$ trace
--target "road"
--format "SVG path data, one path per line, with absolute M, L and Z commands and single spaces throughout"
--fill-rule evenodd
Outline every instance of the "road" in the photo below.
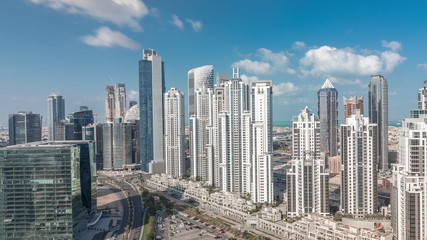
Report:
M 144 215 L 142 199 L 141 195 L 136 187 L 122 179 L 118 177 L 113 177 L 105 175 L 101 176 L 107 178 L 115 185 L 119 187 L 122 191 L 127 193 L 126 210 L 126 217 L 124 214 L 123 220 L 123 231 L 130 221 L 130 229 L 128 237 L 125 239 L 134 240 L 140 240 L 142 232 L 143 226 L 143 213 Z M 124 225 L 125 218 L 126 220 L 126 225 Z M 120 234 L 122 229 L 121 227 L 119 232 Z

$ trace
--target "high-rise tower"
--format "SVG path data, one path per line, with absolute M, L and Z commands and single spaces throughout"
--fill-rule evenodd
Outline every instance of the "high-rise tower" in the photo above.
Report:
M 47 100 L 48 104 L 48 134 L 49 140 L 56 140 L 55 135 L 55 124 L 60 122 L 60 121 L 65 119 L 65 100 L 62 96 L 54 94 L 50 95 L 49 95 Z
M 205 88 L 210 89 L 214 88 L 213 87 L 213 73 L 214 75 L 213 65 L 206 65 L 196 68 L 192 69 L 188 71 L 188 103 L 189 109 L 188 109 L 190 118 L 194 113 L 195 115 L 195 90 Z
M 183 146 L 184 146 L 185 131 L 184 98 L 184 94 L 180 91 L 174 88 L 173 88 L 164 94 L 165 128 L 165 137 L 164 135 L 165 143 L 165 167 L 166 173 L 178 178 L 183 177 L 184 173 L 184 165 L 185 155 Z
M 292 154 L 293 152 L 292 166 L 287 175 L 287 197 L 288 215 L 297 216 L 312 213 L 317 213 L 323 215 L 329 214 L 329 176 L 325 169 L 325 161 L 324 154 L 320 152 L 320 121 L 306 106 L 297 117 L 294 117 L 292 128 Z
M 114 86 L 106 86 L 105 95 L 105 110 L 106 122 L 113 122 L 115 115 L 115 90 Z
M 42 133 L 42 118 L 40 114 L 34 114 L 31 112 L 18 112 L 18 114 L 9 114 L 9 145 L 13 145 L 27 143 L 32 142 L 41 141 Z
M 126 113 L 126 91 L 125 84 L 121 83 L 117 83 L 115 86 L 115 118 L 124 118 L 124 117 Z
M 334 156 L 338 155 L 337 143 L 338 137 L 338 92 L 337 90 L 327 78 L 318 93 L 318 113 L 320 121 L 320 151 L 325 153 L 326 156 Z
M 389 168 L 388 157 L 388 85 L 386 80 L 383 76 L 379 75 L 373 75 L 369 83 L 369 119 L 370 123 L 374 123 L 378 125 L 378 136 L 377 143 L 379 147 L 377 167 L 378 170 L 386 170 Z
M 356 114 L 346 119 L 346 123 L 341 125 L 341 144 L 342 172 L 341 176 L 342 180 L 341 189 L 341 212 L 352 214 L 356 217 L 363 217 L 367 214 L 374 214 L 377 210 L 377 164 L 378 153 L 377 138 L 377 124 L 373 123 L 369 123 L 369 119 L 362 116 L 357 109 Z
M 348 100 L 346 97 L 343 97 L 343 110 L 344 122 L 345 120 L 345 119 L 350 117 L 355 114 L 357 108 L 362 116 L 364 113 L 364 101 L 363 103 L 364 98 L 363 96 L 359 98 L 356 96 L 352 97 L 351 96 Z
M 161 56 L 158 56 L 156 50 L 143 50 L 143 58 L 139 62 L 139 94 L 140 116 L 140 133 L 141 158 L 140 156 L 142 170 L 157 173 L 165 172 L 164 159 L 164 125 L 163 121 L 164 117 L 163 110 L 163 95 L 165 91 L 164 64 Z

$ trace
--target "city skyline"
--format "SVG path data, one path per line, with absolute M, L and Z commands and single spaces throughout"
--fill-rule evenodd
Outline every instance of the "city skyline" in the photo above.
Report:
M 3 55 L 0 59 L 3 68 L 0 77 L 5 86 L 1 92 L 1 101 L 10 103 L 0 109 L 0 122 L 6 123 L 8 114 L 24 110 L 40 113 L 47 122 L 47 110 L 41 106 L 48 94 L 59 93 L 67 99 L 67 114 L 78 110 L 79 105 L 86 105 L 98 115 L 104 115 L 104 85 L 121 82 L 127 85 L 129 100 L 137 100 L 138 79 L 134 64 L 140 57 L 141 48 L 153 48 L 162 53 L 163 60 L 168 63 L 165 68 L 166 88 L 175 87 L 187 94 L 187 73 L 190 69 L 207 64 L 212 64 L 217 72 L 229 72 L 233 65 L 241 68 L 242 78 L 251 79 L 273 80 L 274 108 L 274 121 L 290 121 L 292 116 L 306 105 L 315 110 L 316 102 L 315 92 L 328 76 L 342 97 L 363 96 L 367 99 L 367 85 L 372 74 L 382 74 L 389 81 L 390 105 L 396 106 L 390 112 L 390 120 L 400 121 L 406 114 L 405 109 L 415 109 L 417 105 L 410 101 L 398 101 L 401 97 L 411 94 L 424 79 L 426 61 L 423 57 L 426 50 L 421 43 L 425 41 L 427 36 L 421 30 L 427 19 L 422 13 L 424 3 L 416 3 L 403 6 L 393 3 L 370 3 L 370 9 L 381 8 L 383 13 L 379 17 L 369 13 L 364 3 L 342 3 L 335 1 L 327 4 L 314 2 L 310 4 L 277 2 L 277 7 L 259 6 L 250 1 L 242 6 L 236 3 L 219 4 L 215 3 L 198 4 L 192 1 L 182 3 L 183 8 L 177 9 L 164 3 L 134 1 L 137 8 L 123 7 L 116 18 L 105 16 L 105 9 L 94 13 L 94 7 L 77 5 L 75 1 L 29 1 L 8 1 L 1 3 L 3 9 L 11 9 L 2 13 L 0 18 L 4 23 L 0 27 L 5 34 L 0 38 Z M 221 27 L 234 16 L 233 11 L 239 10 L 240 20 L 228 28 Z M 255 22 L 249 13 L 255 10 L 269 13 Z M 113 35 L 112 42 L 104 43 L 97 37 Z M 334 65 L 330 60 L 334 55 L 343 61 Z M 32 37 L 31 42 L 24 42 L 29 33 Z M 58 2 L 57 8 L 50 8 L 52 2 Z M 17 66 L 24 67 L 28 71 L 18 71 Z M 120 39 L 130 40 L 120 46 Z M 19 85 L 19 91 L 4 91 L 4 89 L 17 89 Z M 115 3 L 108 1 L 107 9 Z M 215 18 L 220 12 L 223 19 Z M 67 29 L 67 33 L 63 35 L 61 29 Z M 222 39 L 214 36 L 229 36 Z M 211 46 L 206 48 L 202 41 Z M 76 12 L 69 11 L 73 6 Z M 338 117 L 342 122 L 342 113 Z M 23 27 L 31 24 L 32 28 Z M 403 23 L 396 19 L 404 19 Z

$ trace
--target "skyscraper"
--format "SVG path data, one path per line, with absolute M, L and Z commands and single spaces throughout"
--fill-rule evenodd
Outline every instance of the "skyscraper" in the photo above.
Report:
M 190 148 L 191 170 L 191 176 L 195 179 L 206 181 L 210 184 L 212 184 L 212 167 L 208 157 L 208 135 L 207 128 L 210 122 L 213 92 L 210 88 L 206 88 L 204 86 L 195 90 L 194 97 L 194 113 L 190 117 Z
M 391 194 L 392 214 L 392 220 L 391 218 L 392 227 L 397 239 L 427 239 L 427 227 L 425 223 L 427 216 L 427 189 L 426 182 L 427 172 L 426 167 L 427 153 L 427 149 L 426 145 L 427 141 L 427 115 L 422 115 L 418 118 L 408 118 L 402 120 L 402 133 L 399 146 L 400 150 L 400 163 L 393 166 L 393 189 Z
M 180 91 L 174 88 L 173 88 L 164 94 L 165 134 L 164 138 L 165 140 L 165 163 L 166 173 L 179 178 L 183 177 L 184 173 L 184 166 L 185 154 L 184 149 L 185 127 L 184 94 Z
M 47 100 L 48 102 L 48 134 L 49 140 L 56 140 L 55 135 L 55 123 L 57 123 L 65 119 L 65 100 L 62 96 L 54 94 L 50 95 L 49 95 Z
M 87 220 L 87 211 L 96 208 L 96 174 L 93 153 L 93 143 L 83 142 L 56 142 L 37 142 L 0 148 L 0 187 L 0 239 L 77 239 L 77 233 L 85 229 Z
M 370 123 L 376 123 L 378 126 L 378 136 L 377 143 L 379 147 L 377 167 L 378 170 L 385 170 L 389 169 L 388 156 L 388 85 L 386 80 L 383 76 L 379 75 L 372 75 L 371 79 L 369 83 L 369 119 Z
M 188 98 L 189 114 L 190 118 L 195 112 L 195 91 L 198 89 L 206 88 L 211 89 L 213 88 L 213 73 L 214 75 L 213 65 L 206 65 L 196 68 L 192 69 L 188 71 Z
M 410 118 L 419 118 L 419 116 L 427 114 L 427 81 L 424 81 L 424 86 L 418 90 L 418 108 L 410 111 Z
M 80 111 L 74 112 L 72 113 L 71 122 L 73 123 L 74 127 L 73 136 L 74 134 L 74 140 L 82 140 L 82 127 L 86 126 L 94 122 L 93 110 L 89 110 L 87 106 L 80 106 Z
M 320 121 L 320 151 L 325 153 L 326 156 L 334 156 L 338 155 L 337 143 L 338 137 L 338 92 L 336 89 L 328 79 L 326 80 L 321 88 L 318 92 L 318 113 Z
M 341 211 L 344 213 L 352 214 L 356 217 L 364 217 L 365 214 L 374 214 L 377 210 L 377 164 L 378 153 L 377 138 L 377 124 L 373 123 L 369 123 L 369 119 L 362 116 L 357 109 L 356 114 L 346 119 L 346 123 L 341 125 L 341 144 L 342 172 L 341 176 L 342 180 L 341 185 Z
M 115 86 L 115 114 L 115 118 L 122 118 L 125 116 L 126 110 L 126 91 L 125 84 L 121 83 L 117 83 Z
M 42 118 L 40 114 L 34 114 L 30 111 L 31 112 L 18 112 L 18 114 L 9 114 L 9 145 L 21 144 L 26 143 L 32 142 L 41 141 L 42 131 Z
M 357 109 L 359 110 L 361 115 L 364 115 L 364 107 L 363 102 L 364 98 L 363 96 L 359 98 L 356 96 L 352 97 L 351 96 L 348 100 L 346 97 L 343 97 L 343 110 L 344 122 L 345 120 L 345 119 L 350 117 L 355 114 L 355 110 Z
M 250 139 L 251 135 L 251 120 L 252 116 L 249 107 L 249 93 L 248 84 L 241 80 L 238 68 L 233 70 L 233 78 L 229 81 L 221 83 L 224 90 L 224 109 L 218 115 L 219 141 L 221 142 L 219 168 L 222 173 L 220 179 L 222 182 L 220 187 L 222 191 L 247 193 L 251 193 L 251 143 Z
M 163 95 L 165 91 L 164 64 L 160 55 L 159 57 L 156 51 L 152 50 L 143 50 L 143 59 L 139 61 L 139 94 L 140 116 L 140 124 L 141 164 L 142 171 L 147 171 L 155 173 L 160 173 L 165 172 L 164 159 L 164 138 L 164 125 L 163 121 L 164 117 L 163 110 Z
M 310 213 L 317 213 L 323 215 L 329 215 L 329 175 L 325 170 L 325 160 L 324 153 L 320 153 L 320 121 L 306 106 L 297 117 L 294 117 L 292 129 L 292 163 L 290 171 L 287 174 L 287 198 L 288 214 L 294 216 L 298 216 Z
M 271 160 L 273 151 L 272 126 L 272 81 L 252 81 L 250 84 L 250 110 L 252 114 L 252 127 L 251 131 L 252 155 L 251 171 L 252 169 L 251 190 L 252 202 L 264 202 L 271 203 L 274 201 L 273 196 L 273 180 Z
M 105 95 L 105 109 L 106 122 L 113 122 L 115 115 L 115 90 L 114 86 L 106 86 Z

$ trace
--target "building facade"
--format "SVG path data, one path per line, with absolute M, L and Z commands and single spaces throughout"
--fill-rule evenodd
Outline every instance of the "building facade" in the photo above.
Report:
M 54 94 L 48 96 L 47 100 L 48 104 L 48 136 L 49 140 L 57 140 L 55 134 L 55 123 L 57 123 L 65 119 L 65 100 L 62 96 Z
M 386 80 L 383 76 L 379 75 L 373 75 L 369 83 L 369 121 L 378 125 L 378 150 L 379 150 L 378 154 L 379 156 L 377 166 L 377 170 L 385 170 L 389 169 L 388 154 L 388 85 Z
M 292 148 L 293 156 L 291 168 L 287 174 L 287 210 L 289 215 L 294 216 L 304 215 L 310 213 L 317 213 L 321 215 L 329 215 L 329 175 L 325 170 L 325 159 L 323 153 L 320 152 L 320 121 L 306 106 L 297 117 L 294 117 L 292 129 Z
M 359 98 L 357 96 L 353 96 L 348 99 L 345 97 L 343 97 L 343 111 L 344 121 L 347 117 L 348 118 L 355 114 L 356 109 L 358 109 L 361 115 L 364 115 L 364 101 L 363 103 L 364 98 L 363 96 Z
M 105 112 L 106 122 L 113 122 L 115 115 L 115 87 L 113 86 L 106 86 L 105 93 Z
M 318 92 L 318 114 L 320 122 L 320 151 L 325 153 L 326 156 L 334 156 L 338 155 L 338 92 L 337 90 L 327 78 L 325 82 L 321 88 Z
M 28 144 L 16 145 L 0 149 L 0 187 L 0 239 L 75 239 L 79 231 L 85 229 L 89 217 L 87 213 L 92 209 L 96 208 L 96 174 L 93 153 L 93 143 L 77 142 L 37 142 Z
M 41 141 L 42 133 L 42 118 L 40 114 L 34 114 L 31 112 L 19 112 L 16 114 L 9 114 L 9 145 L 13 145 L 27 143 L 32 142 Z
M 141 165 L 141 169 L 144 171 L 157 173 L 158 172 L 165 172 L 164 159 L 164 125 L 163 121 L 164 117 L 163 110 L 163 95 L 165 91 L 164 64 L 161 56 L 158 56 L 156 51 L 152 50 L 143 50 L 143 59 L 139 61 L 139 95 L 140 117 L 140 133 L 140 141 L 141 149 L 140 153 Z
M 73 139 L 76 140 L 82 140 L 82 129 L 83 127 L 88 125 L 94 123 L 94 119 L 93 112 L 92 110 L 89 110 L 87 106 L 80 106 L 80 110 L 72 113 L 72 116 L 70 121 L 72 122 L 74 126 L 73 135 L 74 135 Z
M 372 214 L 377 212 L 377 203 L 378 199 L 377 192 L 377 160 L 378 156 L 377 133 L 377 124 L 369 123 L 369 119 L 364 117 L 356 110 L 356 114 L 351 117 L 346 119 L 346 123 L 341 125 L 341 157 L 342 161 L 341 184 L 341 211 L 344 213 L 352 214 L 356 217 L 364 217 L 365 214 Z
M 124 118 L 126 111 L 126 91 L 125 84 L 123 83 L 119 83 L 115 84 L 115 115 L 114 113 L 115 118 Z
M 166 173 L 178 178 L 182 178 L 184 175 L 184 166 L 185 154 L 184 150 L 185 126 L 184 94 L 180 91 L 174 88 L 173 88 L 164 94 L 165 134 L 164 138 L 165 142 L 165 147 L 164 151 L 165 155 L 165 163 Z

